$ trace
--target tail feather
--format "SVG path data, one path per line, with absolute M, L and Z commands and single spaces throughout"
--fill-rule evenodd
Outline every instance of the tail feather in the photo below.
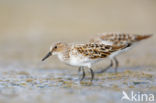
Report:
M 150 34 L 146 35 L 140 35 L 136 36 L 136 40 L 138 41 L 146 39 L 152 36 L 154 34 Z

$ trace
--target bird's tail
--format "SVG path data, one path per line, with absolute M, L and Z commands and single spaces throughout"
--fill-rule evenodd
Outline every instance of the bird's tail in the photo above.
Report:
M 154 34 L 148 34 L 144 35 L 138 35 L 136 36 L 136 40 L 139 41 L 146 39 L 152 36 Z

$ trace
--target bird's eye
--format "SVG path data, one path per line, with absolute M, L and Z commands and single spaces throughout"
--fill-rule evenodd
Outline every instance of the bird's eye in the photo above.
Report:
M 57 46 L 56 46 L 53 48 L 57 49 Z

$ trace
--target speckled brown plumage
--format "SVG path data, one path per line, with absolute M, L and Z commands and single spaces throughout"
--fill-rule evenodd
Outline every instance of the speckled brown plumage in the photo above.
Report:
M 105 57 L 113 55 L 113 52 L 116 52 L 121 50 L 122 49 L 126 48 L 129 45 L 124 45 L 116 46 L 108 45 L 97 43 L 80 44 L 69 44 L 61 42 L 59 42 L 54 45 L 50 47 L 50 51 L 47 54 L 42 60 L 43 61 L 45 60 L 52 55 L 56 55 L 59 59 L 60 61 L 64 62 L 64 63 L 69 65 L 76 66 L 80 67 L 83 71 L 83 78 L 79 80 L 83 80 L 84 76 L 85 77 L 84 67 L 88 67 L 90 69 L 91 75 L 91 82 L 94 78 L 94 73 L 91 67 L 92 67 L 92 65 L 98 62 L 103 58 L 107 58 Z
M 126 43 L 134 43 L 148 38 L 152 36 L 151 34 L 142 35 L 136 34 L 122 33 L 117 33 L 113 32 L 115 33 L 105 33 L 100 35 L 96 37 L 91 39 L 90 42 L 98 43 L 102 41 L 108 41 L 113 43 L 113 45 L 122 45 Z
M 74 47 L 78 52 L 79 53 L 92 59 L 103 58 L 104 58 L 110 55 L 111 53 L 124 48 L 128 46 L 126 45 L 116 46 L 112 46 L 103 44 L 93 43 L 89 43 L 91 44 L 78 45 Z
M 121 50 L 120 50 L 113 55 L 109 57 L 111 61 L 110 65 L 107 67 L 96 72 L 97 73 L 102 73 L 109 69 L 110 68 L 114 65 L 115 65 L 115 72 L 117 72 L 117 68 L 119 64 L 118 60 L 117 60 L 116 56 L 130 49 L 130 47 L 131 47 L 138 42 L 148 38 L 152 36 L 152 34 L 141 35 L 137 34 L 121 33 L 114 32 L 112 33 L 104 33 L 95 37 L 90 40 L 91 43 L 101 43 L 106 45 L 119 46 L 128 44 L 128 46 L 124 48 Z

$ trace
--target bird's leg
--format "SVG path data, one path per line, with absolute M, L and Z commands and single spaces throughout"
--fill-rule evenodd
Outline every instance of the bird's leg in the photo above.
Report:
M 82 69 L 82 78 L 79 80 L 82 81 L 85 77 L 85 71 L 83 66 Z
M 116 57 L 114 57 L 115 64 L 115 68 L 113 69 L 115 69 L 115 73 L 117 73 L 117 71 L 119 64 L 118 59 L 117 61 Z
M 79 67 L 78 72 L 80 80 L 81 82 L 85 77 L 85 72 L 84 67 Z M 82 70 L 82 78 L 80 78 L 80 73 Z
M 95 72 L 95 73 L 100 74 L 105 72 L 113 66 L 113 60 L 111 58 L 111 61 L 110 66 L 109 64 L 106 68 L 96 71 Z
M 91 79 L 91 83 L 94 78 L 94 73 L 92 69 L 90 67 Z

